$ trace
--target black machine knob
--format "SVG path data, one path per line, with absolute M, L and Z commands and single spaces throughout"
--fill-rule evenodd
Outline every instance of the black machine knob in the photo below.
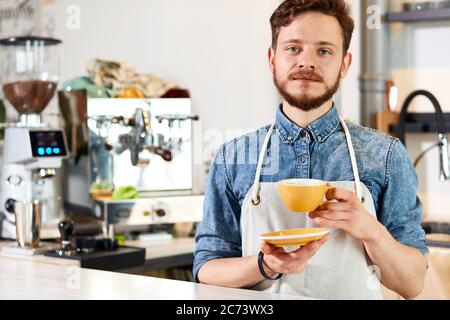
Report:
M 64 241 L 70 241 L 71 238 L 74 232 L 74 225 L 73 221 L 62 221 L 58 224 L 58 228 L 61 235 L 61 240 Z
M 72 237 L 74 233 L 74 222 L 72 221 L 62 221 L 58 224 L 58 228 L 61 235 L 61 247 L 58 251 L 57 249 L 57 254 L 61 256 L 72 256 L 76 254 L 76 250 L 72 245 L 71 243 Z
M 155 213 L 159 218 L 160 216 L 160 218 L 165 216 L 166 214 L 166 213 L 164 209 L 157 209 L 156 211 L 155 209 Z
M 16 200 L 10 198 L 6 200 L 5 204 L 5 208 L 7 212 L 14 214 L 15 210 L 14 212 L 14 205 L 16 201 Z

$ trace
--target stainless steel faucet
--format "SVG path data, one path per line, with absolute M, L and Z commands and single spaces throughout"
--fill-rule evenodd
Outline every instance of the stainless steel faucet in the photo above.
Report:
M 402 107 L 400 115 L 399 123 L 400 139 L 406 147 L 405 133 L 405 129 L 407 110 L 409 106 L 415 97 L 420 96 L 424 96 L 428 98 L 432 103 L 434 107 L 439 136 L 438 137 L 439 141 L 438 142 L 440 162 L 440 181 L 445 181 L 450 180 L 449 156 L 448 147 L 447 128 L 446 128 L 444 115 L 441 107 L 437 99 L 433 94 L 428 91 L 424 90 L 418 90 L 411 93 L 406 99 Z

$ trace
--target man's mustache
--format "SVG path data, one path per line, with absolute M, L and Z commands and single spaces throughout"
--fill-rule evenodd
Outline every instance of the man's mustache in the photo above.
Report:
M 291 74 L 288 78 L 289 80 L 293 80 L 306 79 L 321 82 L 323 82 L 323 78 L 319 75 L 314 72 L 298 72 Z

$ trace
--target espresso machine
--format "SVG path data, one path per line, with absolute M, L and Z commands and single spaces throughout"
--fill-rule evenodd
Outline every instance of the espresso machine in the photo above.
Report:
M 55 124 L 43 123 L 41 113 L 47 106 L 54 95 L 57 87 L 59 71 L 59 60 L 58 49 L 61 41 L 56 39 L 36 37 L 15 37 L 0 40 L 1 82 L 4 94 L 12 106 L 19 114 L 16 122 L 1 124 L 5 129 L 5 135 L 1 165 L 0 196 L 0 210 L 1 216 L 0 229 L 2 238 L 17 240 L 18 248 L 35 250 L 40 247 L 40 232 L 42 224 L 52 220 L 57 220 L 61 213 L 59 204 L 62 200 L 58 196 L 58 186 L 54 179 L 63 161 L 68 155 L 68 150 L 64 131 Z
M 138 199 L 114 199 L 110 197 L 94 198 L 94 214 L 104 223 L 104 228 L 108 230 L 112 226 L 115 233 L 129 232 L 139 230 L 151 229 L 157 226 L 158 232 L 149 231 L 144 237 L 157 233 L 162 237 L 171 233 L 169 228 L 178 223 L 196 223 L 200 221 L 203 204 L 203 196 L 192 193 L 193 158 L 192 129 L 193 122 L 199 120 L 198 116 L 192 113 L 192 101 L 188 99 L 88 99 L 88 126 L 90 130 L 90 183 L 106 181 L 108 185 L 116 187 L 125 186 L 134 186 L 139 193 Z

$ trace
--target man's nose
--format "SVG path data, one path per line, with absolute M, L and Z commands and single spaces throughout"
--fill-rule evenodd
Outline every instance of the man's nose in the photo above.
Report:
M 316 62 L 315 57 L 311 49 L 304 49 L 298 57 L 297 66 L 299 69 L 306 70 L 310 70 L 310 69 L 314 70 L 316 67 Z

